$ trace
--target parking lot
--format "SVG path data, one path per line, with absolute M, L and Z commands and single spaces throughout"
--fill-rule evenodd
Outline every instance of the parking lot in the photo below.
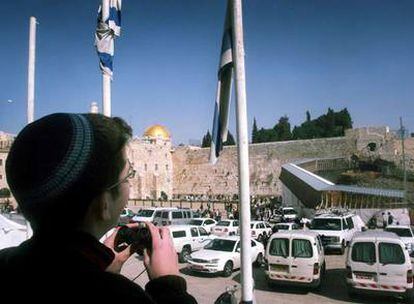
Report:
M 256 303 L 281 303 L 285 304 L 293 303 L 297 304 L 316 303 L 320 304 L 325 303 L 399 303 L 398 299 L 379 297 L 370 297 L 360 296 L 356 299 L 350 299 L 347 294 L 344 280 L 345 272 L 345 255 L 332 253 L 326 256 L 327 271 L 325 279 L 320 290 L 312 290 L 301 288 L 282 287 L 270 288 L 267 285 L 263 268 L 254 268 L 255 290 Z M 240 285 L 240 271 L 235 271 L 229 278 L 225 278 L 218 275 L 198 274 L 191 273 L 187 268 L 185 264 L 180 264 L 180 271 L 182 276 L 186 279 L 189 291 L 201 304 L 214 303 L 215 299 L 225 290 L 226 286 Z M 130 279 L 134 279 L 143 269 L 143 263 L 139 260 L 137 256 L 133 256 L 124 266 L 122 273 Z M 145 271 L 140 277 L 134 281 L 143 287 L 148 280 Z M 239 297 L 240 292 L 236 293 Z

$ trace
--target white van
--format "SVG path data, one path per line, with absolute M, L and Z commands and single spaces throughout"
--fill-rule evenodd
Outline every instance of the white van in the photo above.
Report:
M 155 217 L 157 213 L 157 211 L 170 210 L 173 208 L 165 207 L 144 207 L 144 208 L 138 211 L 137 213 L 132 219 L 133 222 L 153 222 Z M 159 212 L 158 215 L 161 216 L 161 212 Z
M 191 253 L 202 248 L 209 243 L 213 239 L 217 236 L 212 235 L 208 232 L 202 227 L 198 226 L 182 225 L 173 225 L 168 227 L 173 240 L 174 247 L 178 255 L 179 261 L 182 263 L 186 262 Z
M 184 225 L 189 224 L 194 217 L 193 211 L 190 209 L 181 209 L 177 208 L 175 209 L 161 210 L 160 212 L 156 212 L 156 214 L 154 218 L 154 224 L 161 226 L 170 225 Z
M 394 233 L 379 231 L 370 231 L 356 234 L 351 243 L 347 258 L 346 265 L 347 272 L 346 281 L 349 295 L 353 296 L 357 293 L 363 292 L 367 293 L 397 295 L 403 296 L 409 300 L 412 296 L 413 288 L 413 272 L 409 254 L 402 240 Z
M 266 250 L 267 267 L 266 272 L 267 281 L 270 286 L 274 284 L 303 285 L 318 288 L 320 285 L 326 269 L 324 251 L 320 238 L 317 233 L 309 231 L 295 230 L 289 231 L 281 231 L 272 235 L 268 242 Z

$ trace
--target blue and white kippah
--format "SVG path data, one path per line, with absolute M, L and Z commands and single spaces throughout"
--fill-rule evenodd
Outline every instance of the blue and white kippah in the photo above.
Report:
M 72 137 L 68 148 L 62 160 L 45 180 L 41 184 L 36 186 L 32 191 L 27 192 L 21 199 L 34 203 L 56 197 L 62 194 L 76 182 L 81 176 L 90 160 L 94 144 L 93 133 L 90 121 L 83 115 L 79 114 L 64 114 L 70 118 L 72 129 Z

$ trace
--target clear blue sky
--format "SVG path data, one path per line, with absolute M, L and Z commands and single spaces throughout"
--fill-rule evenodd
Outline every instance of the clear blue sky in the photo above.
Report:
M 292 126 L 305 121 L 305 112 L 309 110 L 313 118 L 325 113 L 328 107 L 338 110 L 347 107 L 354 121 L 354 127 L 388 125 L 393 129 L 399 128 L 399 116 L 403 116 L 406 127 L 414 133 L 414 1 L 382 0 L 250 0 L 243 1 L 249 126 L 250 134 L 253 118 L 257 117 L 258 127 L 271 128 L 281 115 L 288 115 Z M 222 31 L 226 4 L 225 0 L 123 0 L 122 36 L 115 43 L 114 78 L 112 86 L 112 114 L 126 118 L 132 125 L 136 135 L 140 135 L 151 124 L 162 123 L 172 132 L 174 144 L 187 143 L 189 139 L 201 139 L 207 129 L 211 129 Z M 37 33 L 36 90 L 35 118 L 54 112 L 87 112 L 92 101 L 101 102 L 101 76 L 93 43 L 99 0 L 16 0 L 1 2 L 2 25 L 0 89 L 0 130 L 16 134 L 24 125 L 26 120 L 28 42 L 29 16 L 36 16 L 39 23 Z M 235 134 L 235 115 L 233 102 L 231 113 L 231 132 Z

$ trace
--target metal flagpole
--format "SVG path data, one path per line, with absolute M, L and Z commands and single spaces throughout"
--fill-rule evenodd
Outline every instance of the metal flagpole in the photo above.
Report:
M 405 151 L 404 141 L 405 137 L 405 129 L 403 125 L 402 118 L 401 116 L 400 118 L 400 131 L 401 135 L 402 153 L 402 161 L 404 178 L 403 182 L 404 192 L 404 198 L 406 201 L 407 197 L 407 174 L 406 170 Z
M 247 126 L 247 109 L 246 98 L 245 75 L 244 50 L 242 16 L 242 9 L 241 0 L 232 0 L 233 43 L 233 54 L 235 70 L 236 106 L 237 139 L 238 153 L 239 189 L 240 223 L 241 245 L 241 274 L 242 296 L 241 303 L 253 303 L 253 278 L 251 256 L 251 240 L 250 217 L 250 200 L 249 177 L 248 133 Z
M 111 76 L 106 73 L 102 73 L 102 95 L 103 111 L 103 115 L 110 117 L 111 115 Z M 109 0 L 102 0 L 102 20 L 104 21 L 108 19 L 109 17 Z
M 27 111 L 27 124 L 33 122 L 34 118 L 34 106 L 35 84 L 35 62 L 36 40 L 36 26 L 37 22 L 35 17 L 30 17 L 29 43 L 29 47 L 28 70 L 28 76 Z

